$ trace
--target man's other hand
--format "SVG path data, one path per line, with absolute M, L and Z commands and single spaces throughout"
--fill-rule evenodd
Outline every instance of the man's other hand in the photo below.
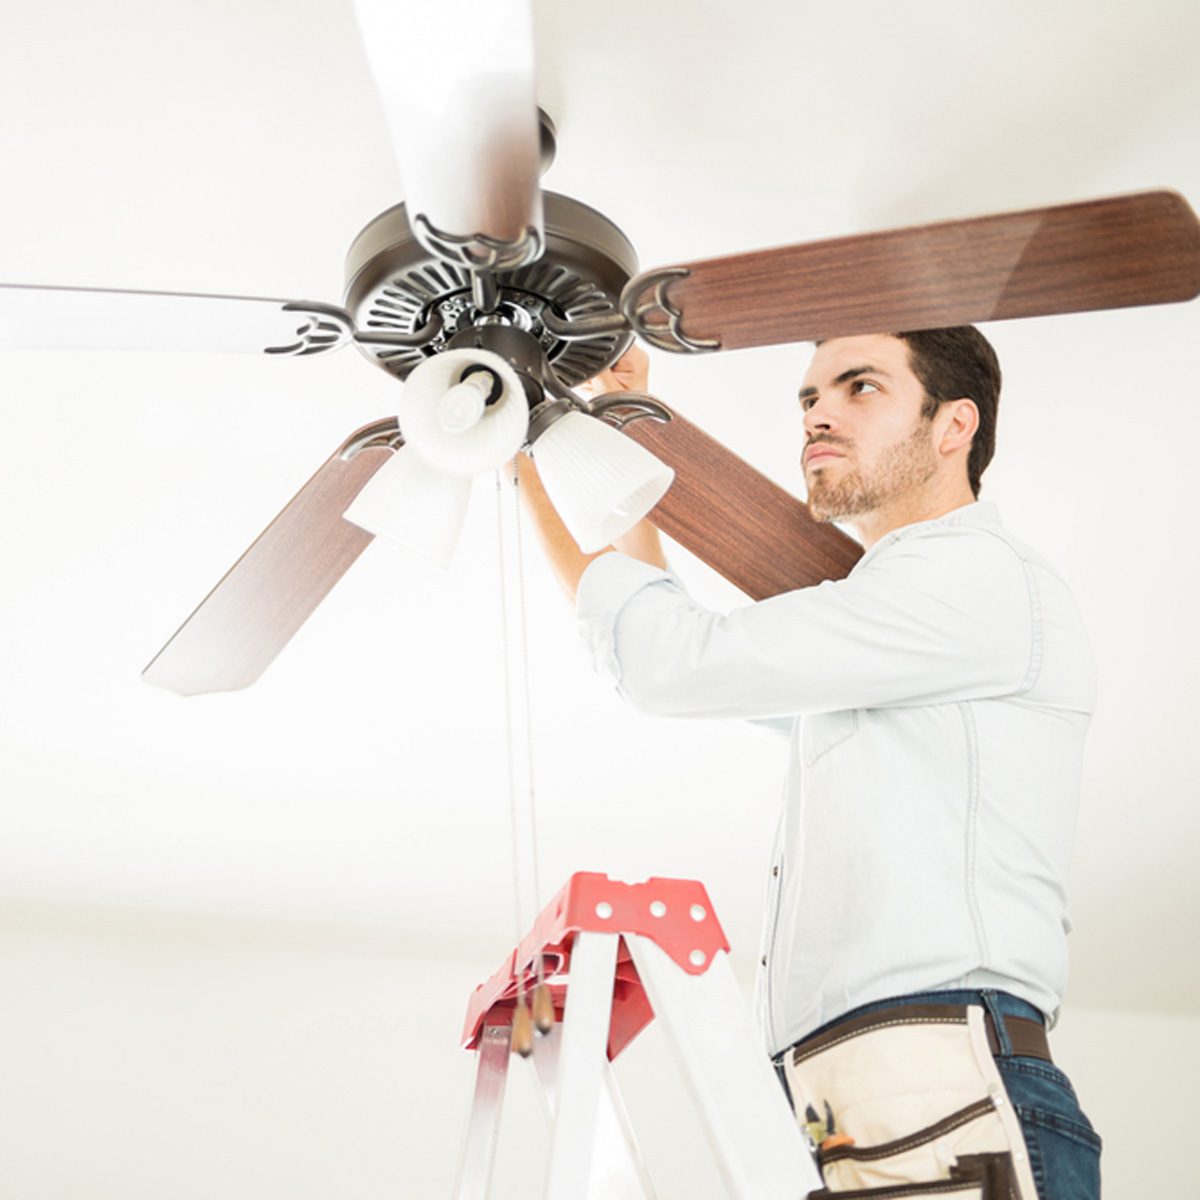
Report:
M 573 599 L 583 572 L 597 554 L 586 555 L 580 550 L 554 510 L 542 486 L 533 461 L 523 452 L 516 459 L 523 502 L 532 519 L 551 567 L 569 596 Z M 580 393 L 592 397 L 623 391 L 647 391 L 649 358 L 636 344 L 608 369 L 578 387 Z M 666 562 L 658 532 L 648 520 L 642 520 L 624 535 L 616 539 L 613 548 L 658 567 L 666 567 Z
M 645 351 L 635 343 L 613 365 L 579 386 L 578 390 L 591 399 L 610 393 L 630 391 L 647 392 L 648 388 L 649 357 Z

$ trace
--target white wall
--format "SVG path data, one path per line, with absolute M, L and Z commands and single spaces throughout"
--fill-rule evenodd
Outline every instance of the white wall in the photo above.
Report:
M 317 936 L 296 927 L 153 920 L 133 915 L 43 914 L 15 919 L 0 931 L 0 1183 L 3 1200 L 205 1200 L 331 1200 L 450 1197 L 474 1078 L 474 1059 L 457 1048 L 468 993 L 497 967 L 507 947 L 476 963 L 412 955 L 400 940 L 343 929 Z M 496 1197 L 528 1197 L 528 1179 L 542 1177 L 543 1117 L 532 1081 L 519 1069 L 511 1079 Z M 686 1101 L 678 1084 L 648 1107 L 639 1096 L 648 1158 L 663 1178 L 676 1177 L 696 1196 L 713 1195 L 702 1153 L 694 1163 L 693 1126 L 659 1119 Z M 666 1052 L 658 1038 L 647 1038 L 622 1065 L 635 1081 L 653 1078 Z
M 449 1197 L 472 1084 L 472 1061 L 456 1047 L 467 993 L 500 962 L 448 960 L 407 951 L 401 939 L 332 929 L 314 937 L 312 930 L 95 914 L 11 914 L 0 932 L 0 1191 L 5 1200 L 208 1200 L 219 1195 L 244 1200 L 379 1200 L 384 1197 Z M 1110 1197 L 1187 1194 L 1182 1162 L 1191 1137 L 1191 1083 L 1200 1071 L 1200 1018 L 1081 1010 L 1067 1012 L 1054 1038 L 1058 1058 L 1076 1078 L 1085 1107 L 1106 1138 L 1105 1191 Z M 724 1195 L 663 1041 L 652 1027 L 617 1066 L 651 1172 L 662 1195 L 716 1200 Z M 530 1080 L 518 1069 L 511 1079 L 496 1197 L 526 1197 L 543 1172 L 542 1119 Z
M 1118 1200 L 1127 1197 L 1191 1197 L 1200 1192 L 1194 1153 L 1197 1114 L 1196 1082 L 1200 1077 L 1200 1015 L 1067 1008 L 1051 1037 L 1055 1058 L 1072 1078 L 1084 1109 L 1105 1140 L 1101 1171 L 1105 1195 Z

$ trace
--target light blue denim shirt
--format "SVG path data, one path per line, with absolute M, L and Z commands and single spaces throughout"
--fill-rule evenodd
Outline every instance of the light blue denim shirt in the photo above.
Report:
M 938 988 L 997 987 L 1055 1014 L 1066 983 L 1066 881 L 1080 792 L 1084 740 L 1096 697 L 1095 662 L 1075 602 L 1059 574 L 1005 531 L 994 505 L 985 501 L 894 531 L 875 544 L 846 579 L 801 589 L 721 614 L 697 606 L 669 573 L 615 553 L 603 555 L 585 570 L 576 599 L 580 627 L 596 664 L 637 708 L 663 715 L 793 720 L 782 818 L 769 884 L 758 1006 L 768 1050 L 779 1051 L 852 1008 L 883 998 Z

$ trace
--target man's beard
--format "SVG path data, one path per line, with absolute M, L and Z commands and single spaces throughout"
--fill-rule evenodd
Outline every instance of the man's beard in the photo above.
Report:
M 811 515 L 822 522 L 850 520 L 875 512 L 906 492 L 928 481 L 936 473 L 936 458 L 931 443 L 929 422 L 921 419 L 908 437 L 884 450 L 869 475 L 849 464 L 836 481 L 831 478 L 832 471 L 818 469 L 813 475 L 808 491 L 808 505 Z

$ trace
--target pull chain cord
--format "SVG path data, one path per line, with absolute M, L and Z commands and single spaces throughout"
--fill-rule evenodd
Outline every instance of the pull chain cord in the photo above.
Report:
M 520 656 L 525 717 L 526 769 L 532 879 L 535 914 L 541 911 L 543 901 L 539 863 L 539 845 L 534 778 L 533 728 L 530 677 L 528 629 L 523 537 L 522 533 L 523 525 L 518 472 L 514 456 L 513 492 L 520 643 Z M 539 958 L 539 982 L 541 982 L 541 962 Z
M 497 539 L 498 543 L 506 724 L 506 744 L 510 811 L 515 940 L 518 945 L 526 929 L 523 911 L 520 833 L 521 806 L 517 776 L 516 748 L 518 716 L 514 702 L 515 689 L 511 666 L 513 635 L 509 607 L 501 472 L 496 472 Z M 534 916 L 540 911 L 541 893 L 533 767 L 533 748 L 527 620 L 519 482 L 514 458 L 513 466 L 514 530 L 519 628 L 518 652 L 520 660 L 525 742 L 526 796 L 530 834 L 529 847 L 533 890 Z M 524 977 L 520 975 L 517 980 L 518 1002 L 514 1016 L 512 1048 L 525 1057 L 533 1051 L 534 1019 L 527 1001 Z M 553 1007 L 544 984 L 544 965 L 539 955 L 534 1009 L 538 1031 L 546 1034 L 553 1025 Z

